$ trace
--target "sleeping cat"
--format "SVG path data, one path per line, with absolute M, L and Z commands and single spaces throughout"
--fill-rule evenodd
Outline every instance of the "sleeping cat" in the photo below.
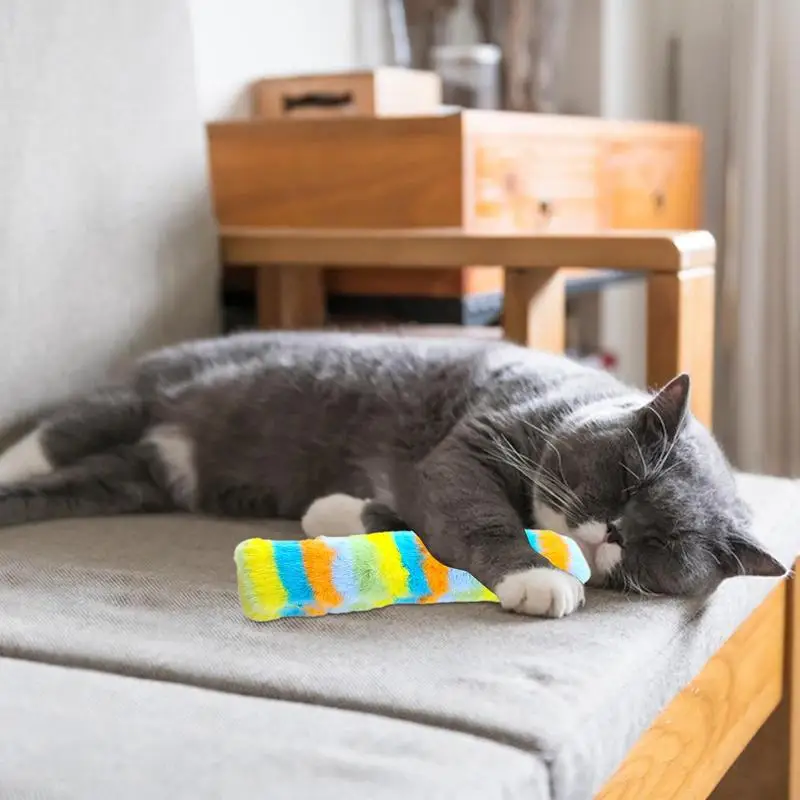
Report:
M 64 405 L 41 421 L 36 429 L 0 456 L 0 527 L 63 517 L 188 510 L 229 517 L 302 517 L 306 535 L 343 535 L 366 531 L 409 528 L 418 532 L 436 559 L 468 571 L 496 592 L 503 607 L 526 614 L 564 616 L 583 603 L 583 586 L 532 551 L 521 532 L 524 526 L 552 529 L 577 539 L 590 562 L 596 583 L 623 590 L 682 595 L 704 594 L 734 575 L 782 576 L 785 569 L 750 537 L 748 511 L 737 495 L 732 472 L 712 436 L 688 413 L 689 377 L 681 374 L 653 396 L 628 388 L 609 375 L 564 359 L 505 344 L 340 334 L 247 334 L 193 343 L 157 352 L 139 362 L 125 381 Z

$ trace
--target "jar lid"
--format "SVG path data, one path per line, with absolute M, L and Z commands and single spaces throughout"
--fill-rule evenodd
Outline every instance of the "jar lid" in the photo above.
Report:
M 499 63 L 502 57 L 502 50 L 494 44 L 484 43 L 469 45 L 445 45 L 437 46 L 432 49 L 432 55 L 435 62 L 456 62 L 491 65 L 493 66 Z

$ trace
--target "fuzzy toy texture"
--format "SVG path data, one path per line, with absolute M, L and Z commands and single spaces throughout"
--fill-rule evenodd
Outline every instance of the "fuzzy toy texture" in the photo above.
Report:
M 255 621 L 267 621 L 287 617 L 310 616 L 371 610 L 394 604 L 421 604 L 467 602 L 497 602 L 496 596 L 467 572 L 446 567 L 432 557 L 416 533 L 400 531 L 288 541 L 250 539 L 239 544 L 235 551 L 239 595 L 245 617 Z M 590 567 L 575 540 L 549 531 L 528 531 L 526 535 L 531 546 L 558 568 L 567 571 L 583 583 L 590 578 Z

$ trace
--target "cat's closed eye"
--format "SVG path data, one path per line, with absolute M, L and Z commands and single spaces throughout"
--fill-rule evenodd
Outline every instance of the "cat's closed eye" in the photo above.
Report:
M 631 484 L 622 489 L 620 498 L 623 504 L 627 504 L 630 500 L 642 491 L 646 484 L 642 481 L 639 481 Z
M 643 542 L 645 545 L 653 549 L 666 550 L 677 548 L 680 544 L 681 535 L 676 532 L 668 534 L 651 534 L 644 537 Z

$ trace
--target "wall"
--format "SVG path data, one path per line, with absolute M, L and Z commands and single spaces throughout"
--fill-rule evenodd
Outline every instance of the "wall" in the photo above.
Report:
M 558 104 L 563 113 L 597 116 L 601 114 L 602 82 L 602 37 L 603 3 L 598 0 L 589 2 L 573 0 L 572 15 L 569 28 L 568 55 L 561 67 L 558 92 Z
M 195 99 L 190 22 L 183 4 L 156 0 L 61 0 L 57 3 L 3 0 L 0 8 L 0 109 L 0 146 L 0 343 L 0 431 L 46 406 L 92 388 L 145 351 L 187 339 L 215 334 L 219 325 L 217 244 L 207 185 L 206 148 Z
M 678 77 L 677 115 L 680 120 L 702 128 L 704 135 L 704 165 L 705 169 L 704 224 L 716 235 L 720 248 L 724 241 L 725 195 L 725 174 L 727 155 L 727 125 L 730 87 L 728 62 L 731 16 L 734 0 L 704 0 L 701 4 L 687 0 L 658 0 L 670 10 L 659 18 L 657 34 L 663 41 L 670 35 L 679 36 L 681 43 Z
M 599 114 L 608 118 L 630 120 L 645 120 L 660 116 L 657 106 L 657 83 L 660 78 L 666 79 L 666 74 L 653 69 L 653 64 L 666 59 L 666 47 L 656 34 L 654 0 L 603 0 L 600 32 L 601 68 Z M 646 381 L 646 347 L 643 334 L 647 327 L 646 304 L 646 289 L 641 281 L 613 287 L 603 292 L 600 298 L 600 341 L 603 347 L 619 356 L 619 374 L 622 379 L 643 387 Z
M 190 0 L 193 23 L 197 82 L 201 112 L 206 119 L 246 117 L 249 109 L 248 85 L 255 79 L 271 75 L 347 70 L 358 66 L 360 47 L 358 20 L 359 0 Z
M 565 83 L 582 93 L 575 108 L 565 102 L 563 108 L 620 119 L 672 119 L 698 126 L 704 133 L 704 203 L 703 224 L 717 236 L 720 269 L 724 269 L 725 164 L 727 148 L 725 128 L 728 110 L 727 57 L 731 0 L 620 0 L 594 0 L 590 3 L 576 3 L 577 16 L 573 39 L 573 54 Z M 601 344 L 620 355 L 620 375 L 638 385 L 645 381 L 645 352 L 641 333 L 646 325 L 644 286 L 628 285 L 609 289 L 601 295 Z M 672 37 L 679 41 L 675 96 L 669 97 L 669 50 Z

